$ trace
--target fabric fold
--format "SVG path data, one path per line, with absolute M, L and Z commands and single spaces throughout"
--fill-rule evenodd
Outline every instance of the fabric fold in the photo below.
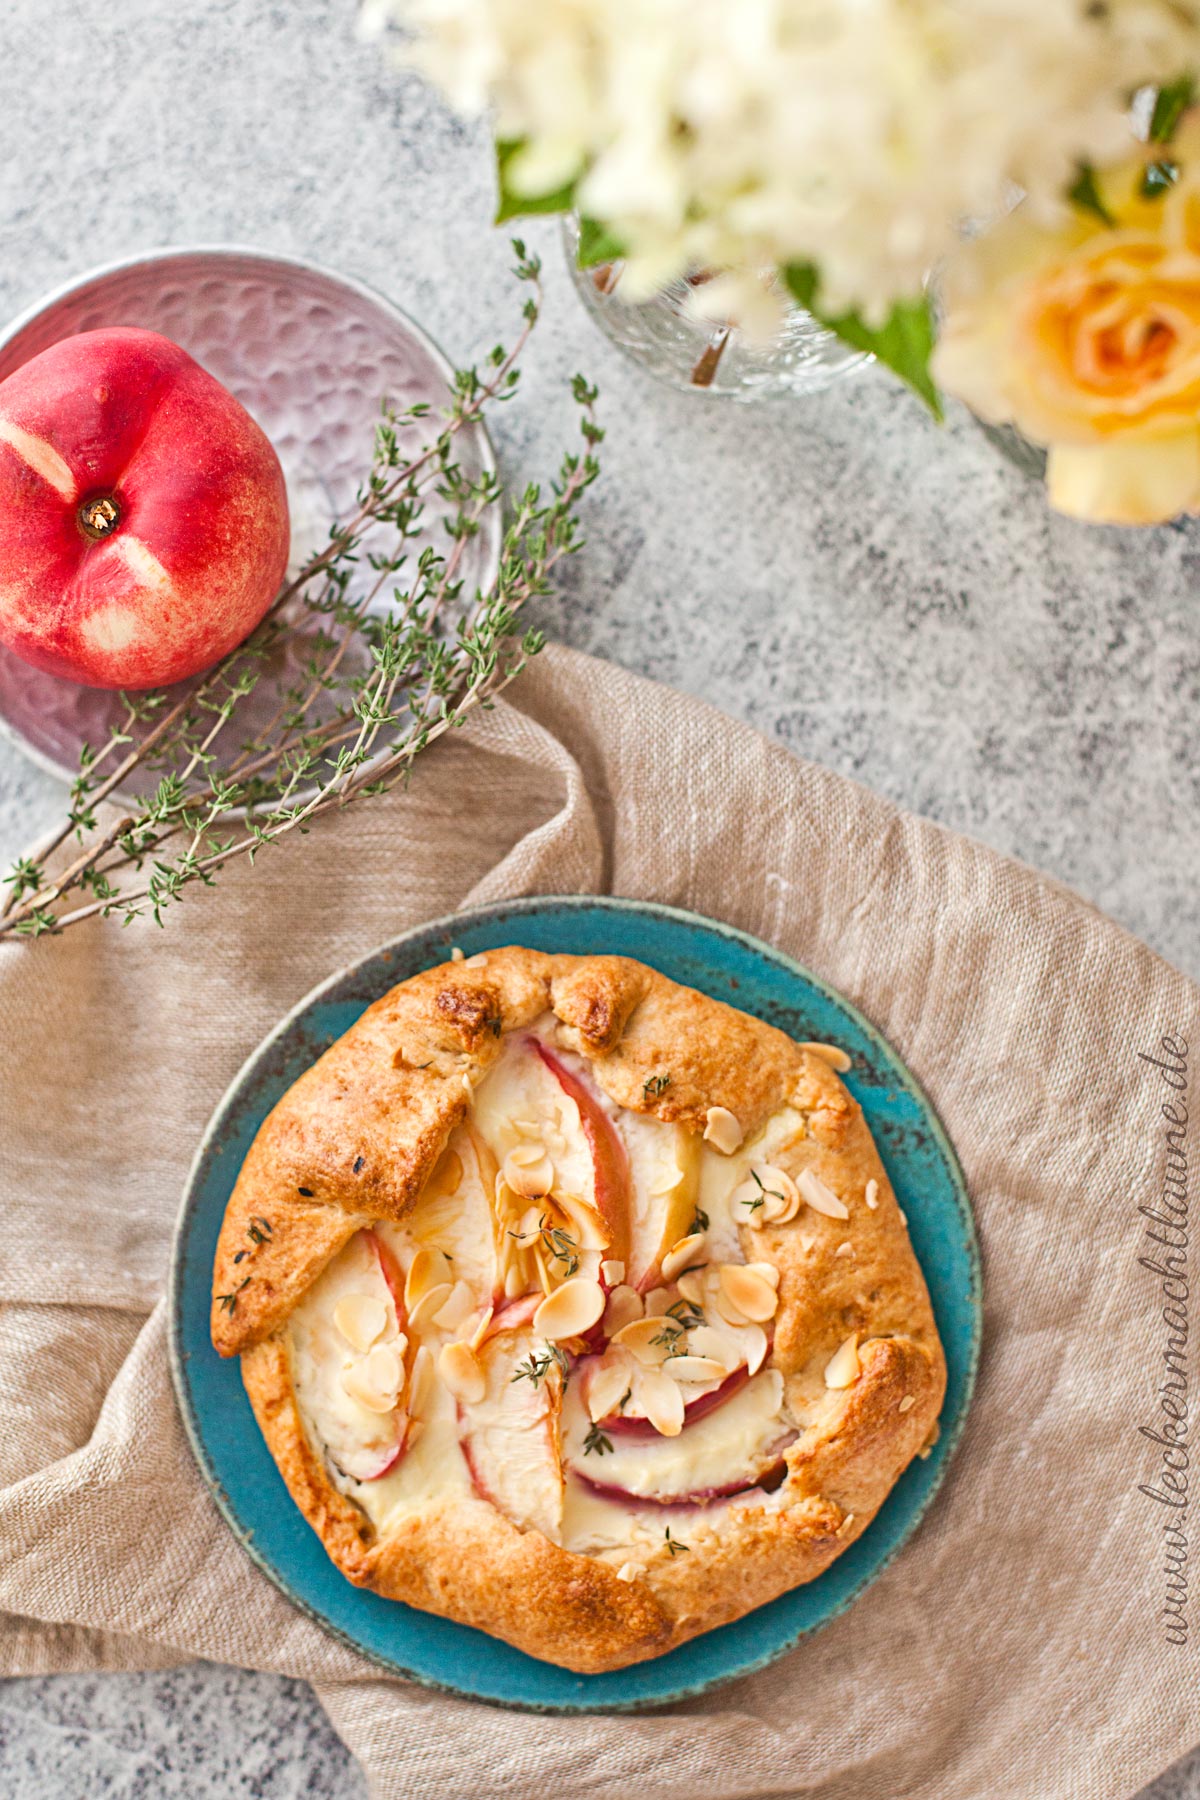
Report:
M 538 657 L 507 700 L 422 758 L 409 791 L 354 809 L 174 908 L 165 928 L 95 923 L 54 941 L 0 950 L 0 1197 L 0 1657 L 5 1673 L 153 1666 L 198 1655 L 311 1679 L 380 1800 L 530 1800 L 548 1793 L 608 1800 L 897 1800 L 1121 1800 L 1200 1740 L 1200 1692 L 1192 1649 L 1164 1639 L 1163 1507 L 1141 1491 L 1160 1466 L 1158 1447 L 1137 1430 L 1162 1416 L 1162 1280 L 1138 1261 L 1164 1175 L 1163 1105 L 1173 1099 L 1153 1058 L 1165 1037 L 1200 1048 L 1200 994 L 1191 983 L 1063 887 L 790 754 L 694 700 L 558 648 Z M 642 1717 L 546 1717 L 504 1711 L 389 1679 L 296 1611 L 256 1568 L 207 1496 L 173 1407 L 161 1296 L 182 1183 L 209 1114 L 258 1040 L 318 981 L 415 924 L 479 900 L 603 891 L 691 908 L 767 939 L 846 993 L 897 1046 L 932 1097 L 963 1163 L 980 1227 L 985 1269 L 985 1354 L 975 1404 L 946 1484 L 912 1541 L 854 1607 L 773 1667 L 686 1705 Z

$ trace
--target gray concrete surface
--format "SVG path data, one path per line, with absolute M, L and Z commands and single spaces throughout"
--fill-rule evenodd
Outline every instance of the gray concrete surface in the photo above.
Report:
M 495 426 L 504 472 L 514 483 L 549 472 L 572 418 L 564 381 L 579 366 L 600 382 L 609 442 L 588 522 L 589 547 L 543 616 L 555 636 L 712 699 L 789 746 L 1060 877 L 1192 974 L 1200 976 L 1200 529 L 1168 528 L 1144 534 L 1088 529 L 1058 519 L 961 415 L 939 432 L 909 397 L 876 373 L 800 406 L 747 411 L 654 388 L 595 335 L 570 290 L 551 228 L 527 233 L 548 259 L 548 304 L 521 399 Z M 94 263 L 159 244 L 235 241 L 306 254 L 371 280 L 411 310 L 458 359 L 488 347 L 513 319 L 506 238 L 490 229 L 486 142 L 355 39 L 351 0 L 127 0 L 116 10 L 77 0 L 8 0 L 0 79 L 0 316 Z M 14 1799 L 328 1795 L 357 1800 L 363 1783 L 303 1686 L 206 1666 L 142 1675 L 58 1677 L 0 1684 L 0 1791 Z M 0 745 L 0 857 L 4 862 L 57 816 L 57 784 Z M 1149 1790 L 1156 1800 L 1200 1800 L 1200 1755 Z

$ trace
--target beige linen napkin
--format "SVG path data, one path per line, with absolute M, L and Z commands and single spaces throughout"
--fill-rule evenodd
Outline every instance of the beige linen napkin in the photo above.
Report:
M 1164 1505 L 1138 1490 L 1162 1482 L 1162 1447 L 1137 1432 L 1162 1426 L 1163 1295 L 1144 1228 L 1164 1181 L 1164 1103 L 1183 1105 L 1148 1056 L 1166 1035 L 1200 1047 L 1200 996 L 1194 986 L 1069 892 L 779 749 L 700 704 L 560 649 L 537 661 L 506 704 L 426 757 L 410 792 L 341 819 L 178 906 L 165 929 L 100 925 L 0 955 L 3 1126 L 0 1364 L 0 1663 L 8 1672 L 157 1665 L 196 1655 L 310 1677 L 382 1800 L 523 1800 L 527 1796 L 704 1800 L 804 1795 L 826 1800 L 1120 1800 L 1200 1739 L 1195 1651 L 1164 1639 Z M 961 1449 L 931 1513 L 893 1566 L 848 1613 L 769 1670 L 670 1712 L 631 1718 L 546 1718 L 500 1711 L 388 1680 L 294 1611 L 248 1561 L 206 1497 L 178 1426 L 167 1368 L 161 1293 L 181 1183 L 208 1114 L 257 1040 L 320 978 L 412 924 L 470 901 L 579 889 L 653 898 L 731 921 L 813 966 L 881 1026 L 931 1093 L 964 1163 L 985 1248 L 986 1338 L 979 1390 Z

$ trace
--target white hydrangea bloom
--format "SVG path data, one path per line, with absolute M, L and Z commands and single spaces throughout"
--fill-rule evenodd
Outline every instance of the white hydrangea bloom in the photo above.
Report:
M 989 216 L 1018 185 L 1043 215 L 1056 207 L 1078 161 L 1109 162 L 1128 150 L 1127 96 L 1138 83 L 1171 79 L 1200 60 L 1200 0 L 902 0 L 371 0 L 372 13 L 397 19 L 416 36 L 411 55 L 462 111 L 492 110 L 497 135 L 526 145 L 508 170 L 511 185 L 532 196 L 579 178 L 579 209 L 609 225 L 629 251 L 624 291 L 650 291 L 692 267 L 746 272 L 813 260 L 822 270 L 822 303 L 836 309 L 857 305 L 878 320 L 894 298 L 913 295 L 964 219 Z

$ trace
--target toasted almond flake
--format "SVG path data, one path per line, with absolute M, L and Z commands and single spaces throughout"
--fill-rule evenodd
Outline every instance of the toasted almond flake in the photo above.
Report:
M 425 1416 L 432 1395 L 435 1365 L 432 1353 L 427 1346 L 422 1345 L 417 1350 L 413 1360 L 409 1389 L 409 1415 Z
M 874 1178 L 867 1182 L 865 1190 L 865 1200 L 869 1209 L 874 1210 L 878 1207 L 878 1183 Z
M 704 1140 L 712 1144 L 715 1149 L 725 1155 L 733 1154 L 741 1145 L 744 1135 L 740 1123 L 734 1114 L 725 1107 L 715 1106 L 707 1109 L 705 1130 L 703 1134 Z
M 649 1291 L 645 1297 L 645 1312 L 648 1317 L 660 1317 L 666 1314 L 672 1302 L 671 1290 L 665 1286 L 659 1285 Z
M 642 1566 L 632 1562 L 624 1562 L 617 1571 L 617 1578 L 623 1582 L 630 1583 L 638 1579 L 643 1573 Z
M 903 1414 L 912 1408 L 915 1404 L 915 1397 L 911 1395 L 905 1395 L 901 1400 L 898 1407 L 898 1411 Z
M 850 1256 L 853 1252 L 853 1248 L 850 1242 L 846 1241 L 837 1246 L 834 1254 L 838 1257 Z
M 465 961 L 465 955 L 462 949 L 455 945 L 451 950 L 451 961 L 456 963 Z
M 533 1318 L 534 1330 L 551 1341 L 559 1341 L 584 1334 L 599 1321 L 605 1311 L 606 1301 L 605 1292 L 598 1282 L 586 1277 L 576 1277 L 565 1282 L 541 1302 Z
M 554 1183 L 554 1165 L 541 1147 L 534 1145 L 519 1145 L 509 1152 L 505 1159 L 502 1170 L 503 1179 L 514 1193 L 524 1198 L 536 1198 L 548 1194 Z M 540 1152 L 532 1162 L 517 1160 L 531 1149 Z
M 730 1200 L 736 1222 L 761 1230 L 768 1223 L 786 1223 L 796 1216 L 801 1202 L 798 1188 L 792 1177 L 774 1165 L 758 1164 L 752 1166 L 751 1176 L 734 1190 Z
M 611 1288 L 615 1288 L 623 1284 L 625 1280 L 625 1262 L 615 1259 L 604 1259 L 600 1265 L 600 1273 L 605 1283 Z
M 839 1533 L 844 1532 L 849 1530 L 853 1523 L 856 1515 L 852 1512 L 844 1516 L 838 1529 Z
M 721 1364 L 725 1373 L 730 1373 L 739 1366 L 744 1359 L 736 1339 L 728 1333 L 707 1325 L 703 1325 L 693 1329 L 688 1336 L 689 1347 L 698 1356 L 711 1359 Z
M 750 1324 L 738 1335 L 745 1350 L 748 1371 L 751 1376 L 758 1372 L 766 1358 L 770 1346 L 765 1332 L 760 1325 Z
M 338 1331 L 356 1351 L 365 1352 L 385 1330 L 388 1322 L 388 1309 L 381 1299 L 364 1293 L 352 1292 L 341 1297 L 333 1311 L 333 1322 Z
M 544 1157 L 545 1153 L 544 1147 L 538 1142 L 525 1142 L 513 1147 L 509 1152 L 508 1159 L 513 1165 L 520 1167 L 528 1167 L 535 1164 Z
M 414 1419 L 409 1416 L 404 1442 L 405 1450 L 411 1450 L 421 1438 L 425 1431 L 425 1425 L 423 1421 Z
M 341 1384 L 344 1391 L 350 1398 L 370 1412 L 380 1414 L 392 1412 L 395 1408 L 403 1375 L 403 1365 L 395 1352 L 389 1346 L 376 1346 L 361 1363 L 353 1364 L 342 1373 Z
M 450 1261 L 440 1249 L 419 1248 L 414 1256 L 407 1273 L 405 1284 L 405 1305 L 411 1317 L 413 1310 L 430 1290 L 444 1286 L 448 1289 L 453 1283 L 454 1277 Z
M 898 1209 L 901 1222 L 907 1229 L 908 1223 L 908 1216 L 902 1209 Z
M 516 1238 L 523 1242 L 535 1240 L 540 1234 L 543 1214 L 542 1209 L 536 1206 L 530 1206 L 523 1212 L 516 1228 Z
M 641 1297 L 632 1286 L 622 1284 L 613 1289 L 608 1298 L 604 1316 L 604 1331 L 610 1339 L 628 1324 L 644 1317 L 644 1305 Z
M 451 1342 L 443 1347 L 438 1358 L 438 1372 L 444 1384 L 454 1398 L 467 1404 L 475 1404 L 482 1400 L 486 1392 L 486 1378 L 470 1346 L 463 1342 Z
M 682 1296 L 696 1306 L 702 1307 L 705 1297 L 703 1274 L 707 1271 L 689 1270 L 679 1276 L 677 1285 Z
M 610 1234 L 607 1227 L 593 1208 L 578 1196 L 571 1194 L 556 1195 L 556 1204 L 567 1221 L 567 1227 L 582 1249 L 602 1250 L 607 1248 L 610 1241 Z
M 448 1299 L 433 1317 L 433 1323 L 440 1329 L 455 1331 L 460 1329 L 475 1309 L 472 1290 L 465 1281 L 459 1280 L 454 1283 Z
M 850 1387 L 861 1375 L 861 1365 L 858 1353 L 858 1333 L 854 1332 L 845 1339 L 826 1365 L 824 1372 L 825 1385 L 831 1389 L 844 1389 Z
M 649 1190 L 651 1197 L 659 1197 L 673 1192 L 683 1178 L 682 1171 L 675 1165 L 660 1167 L 653 1180 Z
M 534 1120 L 514 1118 L 511 1122 L 513 1128 L 522 1138 L 533 1138 L 540 1137 L 543 1128 Z
M 839 1197 L 811 1170 L 806 1169 L 798 1176 L 798 1186 L 802 1197 L 809 1207 L 826 1216 L 839 1219 L 846 1219 L 850 1216 L 848 1209 Z
M 450 1298 L 453 1286 L 452 1282 L 445 1282 L 426 1291 L 414 1306 L 410 1307 L 408 1313 L 408 1322 L 413 1329 L 420 1329 L 432 1322 L 436 1315 Z
M 465 967 L 471 967 L 486 966 L 487 960 L 487 952 L 478 952 L 465 960 Z
M 707 1260 L 707 1238 L 704 1232 L 691 1234 L 677 1241 L 662 1259 L 661 1274 L 663 1282 L 671 1282 L 692 1264 Z
M 663 1362 L 672 1346 L 670 1340 L 676 1335 L 664 1330 L 660 1317 L 645 1317 L 631 1322 L 616 1332 L 611 1341 L 632 1353 L 644 1367 L 651 1368 Z
M 473 1351 L 477 1351 L 487 1335 L 495 1310 L 494 1305 L 489 1304 L 483 1312 L 478 1322 L 472 1330 L 468 1341 Z
M 663 1371 L 656 1369 L 644 1369 L 638 1372 L 635 1381 L 635 1398 L 645 1416 L 660 1435 L 670 1437 L 678 1435 L 684 1423 L 684 1400 L 679 1386 Z
M 524 1275 L 518 1266 L 513 1262 L 506 1271 L 504 1279 L 504 1290 L 505 1298 L 511 1300 L 517 1298 L 525 1292 L 526 1285 Z
M 469 1073 L 463 1072 L 461 1079 L 464 1090 L 469 1100 L 473 1098 L 473 1089 Z
M 586 1404 L 590 1418 L 595 1422 L 608 1417 L 618 1408 L 623 1397 L 631 1385 L 632 1373 L 628 1359 L 618 1351 L 615 1355 L 609 1352 L 601 1363 L 596 1365 L 589 1379 L 586 1391 Z
M 762 1323 L 773 1317 L 777 1306 L 777 1296 L 773 1285 L 752 1267 L 739 1264 L 726 1264 L 721 1267 L 720 1274 L 722 1297 L 748 1321 Z
M 723 1361 L 702 1355 L 683 1354 L 669 1358 L 663 1365 L 664 1372 L 677 1382 L 688 1384 L 700 1384 L 722 1381 L 728 1372 Z
M 838 1073 L 846 1073 L 852 1066 L 852 1058 L 838 1046 L 817 1042 L 800 1043 L 799 1048 L 823 1060 Z
M 747 1264 L 746 1267 L 761 1277 L 777 1290 L 780 1283 L 780 1270 L 775 1264 L 766 1262 L 753 1262 Z

